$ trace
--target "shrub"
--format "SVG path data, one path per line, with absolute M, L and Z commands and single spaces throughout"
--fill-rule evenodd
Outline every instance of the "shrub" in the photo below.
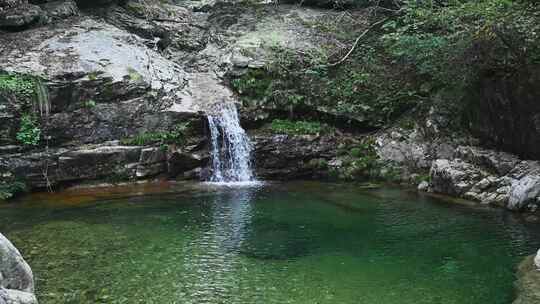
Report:
M 184 122 L 183 124 L 179 124 L 173 127 L 173 129 L 169 131 L 149 132 L 142 133 L 130 138 L 122 139 L 121 142 L 123 145 L 138 146 L 142 146 L 156 144 L 160 144 L 161 146 L 165 146 L 169 144 L 183 144 L 188 130 L 189 124 Z
M 0 74 L 0 93 L 2 91 L 14 94 L 28 97 L 32 97 L 35 93 L 35 82 L 31 77 L 18 74 Z
M 25 192 L 27 191 L 27 187 L 25 183 L 23 182 L 18 181 L 14 181 L 12 182 L 0 182 L 0 200 L 6 200 L 11 198 L 17 194 L 20 193 Z
M 333 128 L 325 124 L 318 122 L 298 121 L 294 121 L 276 119 L 271 122 L 270 128 L 272 132 L 293 135 L 305 135 L 326 134 L 332 132 Z
M 96 103 L 95 101 L 90 99 L 90 100 L 85 101 L 84 103 L 84 107 L 89 108 L 87 109 L 91 109 L 95 107 L 96 107 Z
M 41 130 L 38 123 L 37 119 L 32 115 L 26 114 L 21 117 L 20 128 L 16 135 L 17 140 L 24 145 L 29 146 L 36 146 L 40 143 Z

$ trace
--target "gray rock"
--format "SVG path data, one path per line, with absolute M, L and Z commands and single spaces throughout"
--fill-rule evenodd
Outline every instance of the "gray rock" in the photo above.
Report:
M 167 158 L 166 152 L 163 148 L 159 147 L 150 148 L 142 149 L 140 158 L 139 162 L 137 166 L 136 175 L 139 178 L 154 176 L 165 172 L 167 168 L 166 162 Z
M 325 162 L 334 159 L 338 145 L 335 137 L 329 136 L 318 136 L 320 137 L 306 136 L 274 135 L 264 134 L 252 134 L 251 138 L 254 145 L 254 159 L 256 163 L 257 176 L 264 178 L 282 180 L 286 180 L 298 178 L 304 178 L 311 179 L 321 177 L 325 177 L 327 173 Z M 337 165 L 335 160 L 332 165 Z
M 209 159 L 207 155 L 196 153 L 188 153 L 181 150 L 171 152 L 167 160 L 168 167 L 168 172 L 169 176 L 174 177 L 194 169 L 205 166 Z
M 478 166 L 486 168 L 495 170 L 499 175 L 504 175 L 510 172 L 520 161 L 518 157 L 514 155 L 508 153 L 485 149 L 477 147 L 467 146 L 459 146 L 456 150 L 456 157 L 460 158 L 468 162 Z
M 423 181 L 418 185 L 417 189 L 420 191 L 427 191 L 429 188 L 429 183 L 427 181 Z
M 39 20 L 44 18 L 44 14 L 40 7 L 35 5 L 28 4 L 27 1 L 22 1 L 19 5 L 6 6 L 4 9 L 0 10 L 0 28 L 20 28 L 31 24 L 39 21 Z
M 468 192 L 475 184 L 486 176 L 486 174 L 476 167 L 470 164 L 457 159 L 452 161 L 444 159 L 439 159 L 434 161 L 430 170 L 431 180 L 431 187 L 435 192 L 452 195 L 460 196 Z
M 530 203 L 536 203 L 536 199 L 540 194 L 540 176 L 532 176 L 528 175 L 517 181 L 512 184 L 509 195 L 508 209 L 513 210 L 520 210 L 526 206 Z
M 0 286 L 0 304 L 38 304 L 38 301 L 33 293 L 16 290 L 1 288 Z
M 0 233 L 0 303 L 13 304 L 32 304 L 37 303 L 34 293 L 34 285 L 33 274 L 29 266 L 23 258 L 18 250 L 14 247 L 12 243 Z
M 136 166 L 140 158 L 141 147 L 121 146 L 102 146 L 96 148 L 76 150 L 65 153 L 60 156 L 58 162 L 58 181 L 65 181 L 87 179 L 93 179 L 104 178 L 110 176 L 121 176 L 125 178 L 131 178 L 135 176 Z
M 71 0 L 61 0 L 59 1 L 48 2 L 41 5 L 40 6 L 45 13 L 46 13 L 47 17 L 53 20 L 59 20 L 64 19 L 70 17 L 79 15 L 79 9 L 75 1 Z

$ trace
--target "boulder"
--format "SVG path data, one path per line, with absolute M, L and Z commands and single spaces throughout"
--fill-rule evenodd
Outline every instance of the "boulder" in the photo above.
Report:
M 461 196 L 467 192 L 477 183 L 485 177 L 486 173 L 474 166 L 459 159 L 453 160 L 439 159 L 434 161 L 430 170 L 431 180 L 431 187 L 435 192 L 457 196 Z
M 428 191 L 429 187 L 429 183 L 427 181 L 423 181 L 418 185 L 417 189 L 420 191 L 425 192 L 423 191 Z
M 40 5 L 41 9 L 45 12 L 48 18 L 52 20 L 59 20 L 67 18 L 73 16 L 79 15 L 79 9 L 74 1 L 70 0 L 59 0 L 61 1 L 48 2 Z
M 537 198 L 540 197 L 540 176 L 532 175 L 528 175 L 518 180 L 513 182 L 509 194 L 508 209 L 513 210 L 520 210 L 527 206 L 528 204 L 532 203 L 537 204 Z
M 510 172 L 521 161 L 518 157 L 509 153 L 469 146 L 458 146 L 455 152 L 457 157 L 471 163 L 494 171 L 500 175 L 504 175 Z
M 19 29 L 37 22 L 41 20 L 46 16 L 39 6 L 34 5 L 30 4 L 26 1 L 3 1 L 4 7 L 0 2 L 0 29 Z
M 141 178 L 148 177 L 157 175 L 166 171 L 167 167 L 166 162 L 167 158 L 166 151 L 161 147 L 154 147 L 150 148 L 146 148 L 141 150 L 140 158 L 137 166 L 136 173 L 136 177 Z
M 209 159 L 208 156 L 201 153 L 188 153 L 181 150 L 177 150 L 170 153 L 167 161 L 168 167 L 168 172 L 169 176 L 173 177 L 177 177 L 178 175 L 183 174 L 194 169 L 202 167 L 206 165 Z M 196 176 L 192 174 L 188 174 L 186 178 L 190 176 Z M 197 172 L 198 175 L 200 172 Z
M 30 267 L 23 258 L 20 253 L 7 238 L 0 233 L 0 303 L 13 304 L 31 304 L 38 303 L 34 294 L 34 283 L 33 274 Z

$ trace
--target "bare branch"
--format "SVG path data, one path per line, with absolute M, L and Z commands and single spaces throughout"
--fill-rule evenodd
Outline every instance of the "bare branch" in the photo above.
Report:
M 342 63 L 347 60 L 347 59 L 354 51 L 358 44 L 361 39 L 369 33 L 372 29 L 381 24 L 387 21 L 388 17 L 378 21 L 372 24 L 363 32 L 357 37 L 353 45 L 349 51 L 343 58 L 338 61 L 334 63 L 330 63 L 329 66 L 336 66 Z

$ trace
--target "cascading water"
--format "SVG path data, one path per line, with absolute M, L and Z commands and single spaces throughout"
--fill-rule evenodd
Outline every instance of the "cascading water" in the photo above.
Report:
M 245 131 L 240 125 L 237 109 L 233 103 L 222 103 L 212 115 L 208 115 L 208 120 L 211 137 L 211 156 L 212 174 L 209 181 L 220 183 L 243 182 L 251 182 L 255 180 L 251 165 L 251 157 L 252 145 Z

